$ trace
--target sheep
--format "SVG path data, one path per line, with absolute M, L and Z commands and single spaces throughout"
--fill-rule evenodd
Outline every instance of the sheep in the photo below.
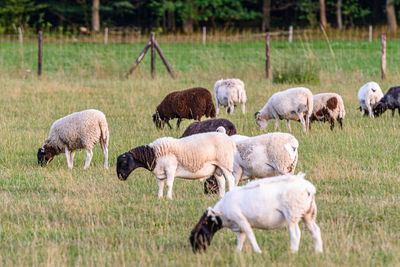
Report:
M 396 86 L 398 87 L 391 87 L 387 92 L 378 102 L 374 104 L 373 109 L 373 115 L 377 117 L 384 113 L 387 109 L 391 109 L 392 111 L 392 117 L 394 117 L 395 110 L 397 107 L 398 111 L 398 112 L 400 116 L 400 86 Z
M 220 113 L 219 112 L 219 105 L 223 105 L 226 109 L 226 113 L 232 114 L 236 103 L 240 103 L 241 107 L 242 113 L 245 114 L 245 105 L 247 98 L 244 83 L 239 79 L 227 79 L 225 80 L 221 79 L 216 82 L 214 86 L 214 95 L 216 103 L 216 114 Z
M 383 97 L 383 94 L 381 89 L 379 85 L 375 82 L 368 82 L 359 89 L 358 94 L 358 100 L 360 107 L 361 115 L 363 116 L 364 114 L 369 115 L 370 119 L 374 117 L 373 111 L 372 113 L 373 105 L 376 103 Z
M 117 160 L 117 175 L 120 180 L 126 180 L 130 173 L 138 167 L 142 167 L 151 171 L 158 181 L 158 196 L 160 199 L 163 195 L 163 190 L 165 179 L 167 184 L 167 198 L 172 200 L 172 188 L 175 177 L 190 179 L 203 179 L 215 173 L 220 189 L 220 198 L 225 194 L 225 180 L 228 182 L 230 191 L 234 186 L 234 179 L 232 175 L 234 156 L 236 152 L 236 147 L 233 141 L 225 134 L 212 132 L 210 133 L 202 133 L 178 139 L 167 137 L 160 138 L 148 145 L 137 147 L 119 156 Z
M 291 173 L 294 174 L 298 159 L 298 150 L 299 144 L 297 139 L 292 134 L 277 132 L 251 137 L 236 135 L 230 137 L 236 142 L 237 153 L 235 154 L 234 161 L 233 175 L 235 179 L 236 186 L 241 180 L 258 178 L 262 178 L 275 175 L 283 175 Z M 206 180 L 204 187 L 204 193 L 215 193 L 218 189 L 215 178 L 211 177 Z
M 212 207 L 208 208 L 192 231 L 189 239 L 194 252 L 205 251 L 210 244 L 215 233 L 222 228 L 226 227 L 237 233 L 237 243 L 236 250 L 241 251 L 246 237 L 248 238 L 255 253 L 262 253 L 258 245 L 252 228 L 271 230 L 280 228 L 285 225 L 288 227 L 290 235 L 290 248 L 292 252 L 297 252 L 299 247 L 301 234 L 298 223 L 302 218 L 312 237 L 314 245 L 314 249 L 316 253 L 323 253 L 323 248 L 320 229 L 316 222 L 317 208 L 315 201 L 316 189 L 313 184 L 304 179 L 305 174 L 301 173 L 296 175 L 290 174 L 267 179 L 261 179 L 250 182 L 244 186 L 238 187 L 230 191 Z
M 312 113 L 313 107 L 313 99 L 311 91 L 308 88 L 299 87 L 295 88 L 288 89 L 284 91 L 278 92 L 272 95 L 264 107 L 259 111 L 255 113 L 255 119 L 257 124 L 262 131 L 267 127 L 268 120 L 275 119 L 275 130 L 277 129 L 279 120 L 283 119 L 287 119 L 287 127 L 291 133 L 291 129 L 289 120 L 300 120 L 302 126 L 303 132 L 306 132 L 309 127 L 309 119 Z
M 341 96 L 335 93 L 323 93 L 321 94 L 313 95 L 313 110 L 312 114 L 310 118 L 310 122 L 317 121 L 324 121 L 322 122 L 329 121 L 330 123 L 330 129 L 333 130 L 334 126 L 334 121 L 337 120 L 342 130 L 342 125 L 345 114 L 344 104 Z
M 49 164 L 56 155 L 63 153 L 66 155 L 68 168 L 72 169 L 75 151 L 79 149 L 85 149 L 87 154 L 86 161 L 84 167 L 85 170 L 89 167 L 93 156 L 92 150 L 96 143 L 99 141 L 104 155 L 104 168 L 108 170 L 108 153 L 109 133 L 108 126 L 105 115 L 100 110 L 90 109 L 79 112 L 76 112 L 59 119 L 54 122 L 50 130 L 49 136 L 44 143 L 43 148 L 39 148 L 37 153 L 38 163 L 43 166 Z
M 191 123 L 186 129 L 181 137 L 181 138 L 184 137 L 199 133 L 209 132 L 213 132 L 217 130 L 217 128 L 222 127 L 226 130 L 225 133 L 230 136 L 236 134 L 237 130 L 234 124 L 230 121 L 226 119 L 221 118 L 218 118 L 214 119 L 210 119 L 205 121 L 195 122 Z
M 202 116 L 216 118 L 216 113 L 211 94 L 207 89 L 199 87 L 197 88 L 193 88 L 181 91 L 176 91 L 169 94 L 165 97 L 161 103 L 157 106 L 155 115 L 153 113 L 153 121 L 157 128 L 163 128 L 165 123 L 172 129 L 172 127 L 169 123 L 169 120 L 176 118 L 178 119 L 177 124 L 178 129 L 183 118 L 190 119 L 194 119 L 200 121 Z

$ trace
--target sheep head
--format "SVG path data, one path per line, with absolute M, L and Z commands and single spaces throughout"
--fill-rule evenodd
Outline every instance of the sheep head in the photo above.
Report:
M 120 155 L 117 159 L 117 174 L 118 178 L 122 181 L 126 180 L 132 171 L 138 167 L 135 161 L 133 156 L 130 152 L 126 152 L 126 153 Z
M 377 117 L 385 112 L 387 108 L 387 105 L 385 103 L 381 102 L 378 102 L 373 105 L 373 110 L 372 110 L 375 117 Z
M 155 112 L 152 117 L 153 117 L 153 122 L 156 126 L 156 128 L 161 129 L 163 125 L 159 114 L 157 110 L 156 114 Z
M 259 130 L 263 130 L 267 127 L 268 123 L 268 120 L 265 119 L 259 111 L 254 114 L 257 126 L 261 129 Z
M 193 252 L 200 252 L 203 250 L 205 251 L 210 244 L 215 233 L 223 227 L 221 218 L 213 212 L 212 208 L 208 208 L 192 231 L 189 239 L 193 250 Z
M 39 164 L 43 167 L 50 163 L 57 154 L 55 150 L 51 147 L 47 145 L 46 144 L 42 147 L 44 148 L 39 148 L 37 153 L 38 163 Z

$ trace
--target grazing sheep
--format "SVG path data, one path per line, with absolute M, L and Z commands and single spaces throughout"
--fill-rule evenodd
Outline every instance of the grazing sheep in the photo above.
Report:
M 221 199 L 217 203 L 214 207 L 209 207 L 200 220 L 191 232 L 190 241 L 194 252 L 205 250 L 210 244 L 215 233 L 222 228 L 226 227 L 237 233 L 237 245 L 236 250 L 241 251 L 246 237 L 248 238 L 255 253 L 262 253 L 258 245 L 252 228 L 271 230 L 280 228 L 286 225 L 288 227 L 290 235 L 290 248 L 292 252 L 297 252 L 299 247 L 301 234 L 298 223 L 302 218 L 311 234 L 313 240 L 315 252 L 322 253 L 323 251 L 320 229 L 316 223 L 317 207 L 315 201 L 316 189 L 310 182 L 304 179 L 305 174 L 300 173 L 296 175 L 291 174 L 267 179 L 261 179 L 250 182 L 244 186 L 238 187 L 230 191 Z
M 309 119 L 312 113 L 313 107 L 313 97 L 311 92 L 308 88 L 299 87 L 295 88 L 288 89 L 284 91 L 278 92 L 272 95 L 264 107 L 259 111 L 255 113 L 255 117 L 257 125 L 263 130 L 267 127 L 268 120 L 275 119 L 275 131 L 278 127 L 278 121 L 283 119 L 287 119 L 287 127 L 291 133 L 291 129 L 289 120 L 301 120 L 302 128 L 305 133 L 309 127 Z
M 86 149 L 87 156 L 84 168 L 85 170 L 89 167 L 93 154 L 92 150 L 96 143 L 100 142 L 104 157 L 104 168 L 108 169 L 108 149 L 109 135 L 108 126 L 105 115 L 100 111 L 94 109 L 90 109 L 70 114 L 55 121 L 51 127 L 49 136 L 44 143 L 43 148 L 39 148 L 37 155 L 39 164 L 43 166 L 48 164 L 55 156 L 65 152 L 68 166 L 72 170 L 75 151 L 79 149 Z
M 335 93 L 323 93 L 321 94 L 313 95 L 313 112 L 310 118 L 310 122 L 317 121 L 324 121 L 322 122 L 329 121 L 330 123 L 330 129 L 333 130 L 334 126 L 334 121 L 337 120 L 342 130 L 342 124 L 345 114 L 344 104 L 341 96 Z
M 398 87 L 391 87 L 387 92 L 373 107 L 373 115 L 377 117 L 382 114 L 388 109 L 392 109 L 392 118 L 394 115 L 396 107 L 398 110 L 399 116 L 400 114 L 400 86 L 396 86 Z
M 199 87 L 200 88 L 193 88 L 181 91 L 176 91 L 167 95 L 161 103 L 157 106 L 155 115 L 153 113 L 153 121 L 157 128 L 163 128 L 165 123 L 172 129 L 171 125 L 169 124 L 169 120 L 176 118 L 178 119 L 177 124 L 178 129 L 183 118 L 199 120 L 203 116 L 215 118 L 216 116 L 215 108 L 212 99 L 211 93 L 207 89 Z
M 372 111 L 373 107 L 373 105 L 379 101 L 383 96 L 382 90 L 381 89 L 379 85 L 375 82 L 368 82 L 359 89 L 358 94 L 358 100 L 360 107 L 361 115 L 365 115 L 363 114 L 369 115 L 373 119 L 374 115 Z
M 225 80 L 221 79 L 215 83 L 214 88 L 214 95 L 216 103 L 216 113 L 219 114 L 219 105 L 223 105 L 226 109 L 226 113 L 232 114 L 236 103 L 240 103 L 241 107 L 242 113 L 245 114 L 245 104 L 247 100 L 245 88 L 243 81 L 239 79 L 227 79 Z
M 181 137 L 181 138 L 195 134 L 207 132 L 215 132 L 219 127 L 223 127 L 226 131 L 225 133 L 230 136 L 236 134 L 237 130 L 234 124 L 230 121 L 226 119 L 221 118 L 217 118 L 215 119 L 211 119 L 203 121 L 191 123 L 186 129 Z
M 234 160 L 233 176 L 234 176 L 236 186 L 241 180 L 268 177 L 278 174 L 279 175 L 294 173 L 297 164 L 298 156 L 298 141 L 295 137 L 287 133 L 276 132 L 252 137 L 236 135 L 230 137 L 235 141 L 237 150 Z M 218 189 L 215 178 L 211 177 L 206 180 L 204 187 L 206 193 L 215 193 Z
M 120 180 L 126 180 L 130 173 L 138 167 L 142 167 L 151 171 L 158 180 L 158 196 L 160 199 L 163 195 L 163 190 L 165 179 L 167 183 L 167 198 L 172 199 L 172 188 L 175 177 L 190 179 L 203 179 L 215 173 L 220 189 L 221 198 L 225 192 L 225 180 L 228 182 L 230 191 L 234 186 L 234 179 L 232 175 L 234 156 L 236 149 L 235 143 L 225 134 L 213 132 L 211 133 L 202 133 L 178 139 L 167 137 L 159 138 L 149 145 L 137 147 L 119 156 L 117 162 L 117 174 Z M 226 179 L 222 179 L 222 174 Z

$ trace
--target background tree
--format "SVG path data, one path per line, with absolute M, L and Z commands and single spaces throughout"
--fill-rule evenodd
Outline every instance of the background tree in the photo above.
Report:
M 319 1 L 320 3 L 320 23 L 324 29 L 325 28 L 327 27 L 326 9 L 325 0 L 321 0 Z
M 99 13 L 100 7 L 100 0 L 93 0 L 92 3 L 92 31 L 95 32 L 99 32 L 100 28 L 100 17 Z
M 387 0 L 386 3 L 386 9 L 387 19 L 389 27 L 389 29 L 391 32 L 395 32 L 397 28 L 397 25 L 395 11 L 394 0 Z

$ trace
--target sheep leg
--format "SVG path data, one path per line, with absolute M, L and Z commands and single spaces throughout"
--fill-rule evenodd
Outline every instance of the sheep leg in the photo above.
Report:
M 108 149 L 109 148 L 105 147 L 106 146 L 102 144 L 102 149 L 104 157 L 104 169 L 108 169 Z
M 232 190 L 235 186 L 235 179 L 230 171 L 227 170 L 223 168 L 221 168 L 222 171 L 225 178 L 225 179 L 228 183 L 229 190 Z
M 232 114 L 234 110 L 234 105 L 233 104 L 229 106 L 229 114 Z
M 158 184 L 158 198 L 162 198 L 163 197 L 163 193 L 164 187 L 165 179 L 159 179 L 157 180 Z
M 242 250 L 243 246 L 243 244 L 246 238 L 246 234 L 243 232 L 238 232 L 237 235 L 237 244 L 236 251 L 238 251 L 238 252 Z
M 301 236 L 301 232 L 297 221 L 297 223 L 290 222 L 289 224 L 288 222 L 288 227 L 290 234 L 290 248 L 292 252 L 297 252 L 299 248 L 300 240 Z
M 178 118 L 177 124 L 177 128 L 181 127 L 180 126 L 180 124 L 182 120 L 182 118 Z
M 241 110 L 244 115 L 245 113 L 245 103 L 241 103 Z
M 67 165 L 69 169 L 72 169 L 73 167 L 73 162 L 71 162 L 70 156 L 69 152 L 70 153 L 67 147 L 65 147 L 65 153 L 67 161 Z
M 330 123 L 330 129 L 333 130 L 334 128 L 334 120 L 331 116 L 329 119 Z
M 342 118 L 338 118 L 337 120 L 341 129 L 343 129 L 343 127 L 342 123 L 343 119 Z
M 165 122 L 169 127 L 171 130 L 172 128 L 172 127 L 169 122 L 169 119 L 166 119 Z
M 311 234 L 314 246 L 314 251 L 317 253 L 321 253 L 323 252 L 323 248 L 321 236 L 321 232 L 319 226 L 316 224 L 315 219 L 314 217 L 314 219 L 309 215 L 305 215 L 305 216 L 303 219 L 306 225 L 306 226 L 310 233 Z
M 245 232 L 245 233 L 251 244 L 255 253 L 262 253 L 262 252 L 258 245 L 253 231 L 248 221 L 244 216 L 240 216 L 236 222 L 238 223 L 241 230 L 241 231 Z
M 243 173 L 243 171 L 241 167 L 236 165 L 236 163 L 234 163 L 234 169 L 232 174 L 234 177 L 235 185 L 239 185 L 238 184 L 242 177 Z
M 371 105 L 368 105 L 367 107 L 369 115 L 370 118 L 374 118 L 374 115 L 373 114 Z
M 216 178 L 219 191 L 219 197 L 222 198 L 224 196 L 225 192 L 225 180 L 222 176 L 222 174 L 219 168 L 217 168 L 214 174 L 215 178 Z
M 73 164 L 75 153 L 77 151 L 74 150 L 70 152 L 70 158 L 71 166 L 73 166 Z
M 168 171 L 167 174 L 166 182 L 167 186 L 167 199 L 172 199 L 172 191 L 175 175 L 176 174 L 172 171 Z
M 398 113 L 400 117 L 400 108 L 398 108 Z
M 86 161 L 84 167 L 84 169 L 87 169 L 90 165 L 93 155 L 93 154 L 92 150 L 87 149 L 86 151 L 87 155 Z
M 395 111 L 395 109 L 392 109 L 392 117 L 394 117 Z
M 289 132 L 291 132 L 290 121 L 291 120 L 287 119 L 287 126 L 289 130 Z
M 275 130 L 277 130 L 278 126 L 279 118 L 275 118 Z
M 306 133 L 307 129 L 306 131 L 307 127 L 306 129 L 306 123 L 302 114 L 297 113 L 298 116 L 300 120 L 302 127 L 304 133 Z

